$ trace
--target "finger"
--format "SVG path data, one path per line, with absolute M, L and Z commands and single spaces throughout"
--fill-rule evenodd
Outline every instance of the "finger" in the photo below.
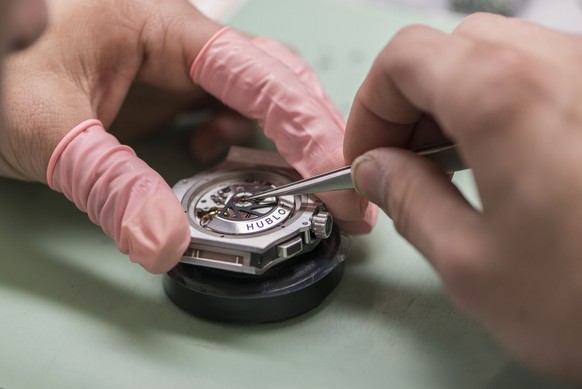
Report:
M 325 108 L 330 116 L 335 120 L 337 125 L 341 127 L 345 125 L 342 113 L 341 113 L 319 81 L 315 73 L 309 65 L 287 46 L 277 41 L 263 37 L 256 37 L 252 42 L 258 47 L 272 56 L 278 59 L 289 67 L 307 87 L 307 91 L 313 94 Z
M 352 172 L 358 192 L 377 204 L 393 219 L 396 229 L 430 261 L 440 273 L 446 273 L 449 265 L 457 265 L 449 263 L 458 260 L 470 260 L 470 251 L 464 252 L 464 248 L 477 247 L 472 244 L 479 235 L 480 223 L 479 215 L 467 202 L 442 171 L 435 165 L 408 151 L 391 148 L 380 148 L 369 152 L 355 160 Z
M 404 33 L 400 32 L 384 49 L 376 59 L 355 97 L 348 119 L 346 130 L 346 139 L 344 143 L 344 153 L 347 161 L 351 162 L 359 155 L 369 150 L 386 145 L 404 147 L 408 145 L 417 122 L 422 117 L 423 109 L 411 101 L 402 92 L 395 81 L 396 75 L 391 74 L 386 65 L 393 53 L 395 44 Z M 427 27 L 417 27 L 406 30 L 411 34 L 422 36 L 432 34 L 444 34 Z
M 347 123 L 345 149 L 346 159 L 351 160 L 366 151 L 376 147 L 390 145 L 403 147 L 409 143 L 414 129 L 424 113 L 431 115 L 438 121 L 443 115 L 440 111 L 444 105 L 437 105 L 452 88 L 450 82 L 456 81 L 454 75 L 472 45 L 461 38 L 455 39 L 444 33 L 428 27 L 415 26 L 403 30 L 397 34 L 376 59 L 369 73 L 357 94 Z
M 391 75 L 386 73 L 385 64 L 386 60 L 384 54 L 389 50 L 388 46 L 375 61 L 354 99 L 347 122 L 344 146 L 344 154 L 347 161 L 352 162 L 356 157 L 369 150 L 386 145 L 405 147 L 409 141 L 415 125 L 422 114 L 421 109 L 406 99 L 399 90 L 392 79 Z
M 139 159 L 129 147 L 120 145 L 116 138 L 107 133 L 99 121 L 91 120 L 82 123 L 69 133 L 59 144 L 52 155 L 47 171 L 47 182 L 52 189 L 62 192 L 81 210 L 87 213 L 90 219 L 102 228 L 107 235 L 114 239 L 120 251 L 129 255 L 131 260 L 138 263 L 151 273 L 161 273 L 167 271 L 177 264 L 190 241 L 189 226 L 183 209 L 177 198 L 165 181 L 144 162 Z
M 223 29 L 205 48 L 194 63 L 191 70 L 192 79 L 206 90 L 228 106 L 248 117 L 259 121 L 267 136 L 274 141 L 283 157 L 302 173 L 309 174 L 314 168 L 313 164 L 321 165 L 328 159 L 329 152 L 334 150 L 341 143 L 343 131 L 327 113 L 321 111 L 322 107 L 319 100 L 311 95 L 303 83 L 298 81 L 295 73 L 277 59 L 259 49 L 247 39 L 228 29 Z M 307 158 L 309 163 L 305 164 Z
M 247 39 L 231 30 L 223 29 L 205 47 L 192 65 L 191 72 L 192 80 L 228 106 L 248 117 L 259 121 L 267 137 L 274 141 L 280 154 L 301 174 L 306 177 L 345 165 L 342 148 L 344 130 L 322 104 L 320 98 L 313 95 L 290 68 L 279 60 L 258 48 Z M 363 220 L 363 212 L 362 201 L 354 191 L 345 191 L 340 194 L 321 194 L 322 198 L 336 218 L 347 221 Z

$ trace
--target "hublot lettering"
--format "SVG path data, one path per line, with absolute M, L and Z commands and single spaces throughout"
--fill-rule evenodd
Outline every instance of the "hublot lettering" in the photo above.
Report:
M 246 222 L 239 225 L 238 233 L 246 233 L 251 234 L 266 230 L 275 226 L 279 224 L 286 219 L 290 213 L 290 210 L 283 208 L 278 208 L 269 215 L 255 220 Z

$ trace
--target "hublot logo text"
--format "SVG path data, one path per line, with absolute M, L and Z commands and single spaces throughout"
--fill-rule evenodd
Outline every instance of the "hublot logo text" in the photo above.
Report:
M 246 223 L 246 232 L 257 232 L 272 227 L 282 221 L 286 219 L 289 214 L 289 210 L 282 208 L 277 208 L 276 210 L 265 218 L 259 219 L 250 223 Z

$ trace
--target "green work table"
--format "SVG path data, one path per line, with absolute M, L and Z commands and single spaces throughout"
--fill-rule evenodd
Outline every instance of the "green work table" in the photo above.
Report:
M 352 254 L 347 261 L 343 280 L 321 306 L 302 316 L 276 324 L 241 326 L 219 324 L 190 317 L 172 304 L 162 291 L 162 277 L 149 274 L 117 251 L 113 242 L 62 196 L 41 185 L 0 179 L 0 388 L 359 388 L 476 388 L 555 387 L 553 383 L 521 367 L 492 341 L 480 326 L 455 309 L 448 300 L 437 277 L 420 255 L 397 235 L 389 219 L 383 214 L 372 234 L 352 239 Z M 252 33 L 274 37 L 292 45 L 314 66 L 335 101 L 345 113 L 376 54 L 398 29 L 410 23 L 426 23 L 450 31 L 458 19 L 442 16 L 438 18 L 383 9 L 364 9 L 335 2 L 258 0 L 246 3 L 232 18 L 230 24 Z M 170 184 L 201 169 L 190 162 L 183 146 L 187 133 L 176 130 L 134 146 L 139 154 L 163 174 Z M 454 179 L 472 201 L 476 198 L 470 174 L 464 171 Z

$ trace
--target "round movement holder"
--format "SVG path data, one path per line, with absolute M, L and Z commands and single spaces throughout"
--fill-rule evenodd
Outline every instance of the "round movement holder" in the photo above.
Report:
M 272 268 L 262 275 L 252 275 L 209 268 L 184 263 L 180 263 L 164 276 L 163 284 L 167 296 L 180 308 L 198 317 L 218 321 L 231 323 L 252 324 L 281 321 L 304 313 L 316 307 L 335 289 L 343 274 L 343 262 L 345 255 L 342 245 L 343 238 L 335 228 L 332 235 L 321 243 L 312 251 L 295 257 Z

